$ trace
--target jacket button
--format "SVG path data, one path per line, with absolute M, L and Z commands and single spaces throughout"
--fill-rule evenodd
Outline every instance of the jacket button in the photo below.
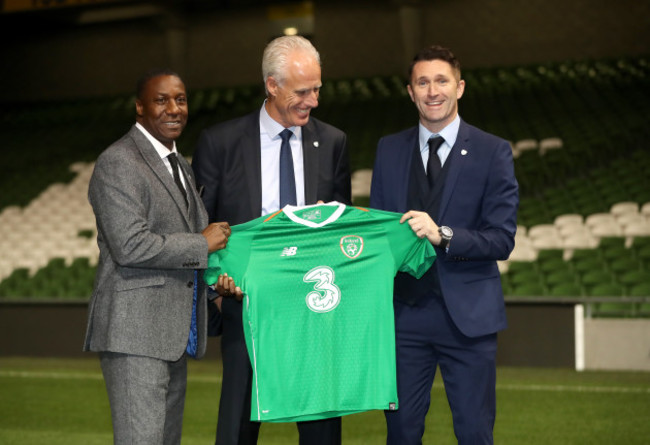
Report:
M 192 288 L 194 284 L 192 281 L 190 281 L 187 283 L 187 287 L 189 288 Z

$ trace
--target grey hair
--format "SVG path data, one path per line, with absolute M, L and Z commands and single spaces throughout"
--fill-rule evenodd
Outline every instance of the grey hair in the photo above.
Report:
M 271 41 L 266 47 L 263 54 L 262 66 L 264 85 L 268 97 L 268 91 L 266 88 L 266 82 L 269 77 L 273 77 L 280 85 L 286 80 L 288 59 L 289 54 L 295 51 L 302 51 L 316 60 L 319 65 L 321 64 L 319 53 L 309 40 L 301 36 L 296 35 L 292 36 L 285 36 L 279 37 Z

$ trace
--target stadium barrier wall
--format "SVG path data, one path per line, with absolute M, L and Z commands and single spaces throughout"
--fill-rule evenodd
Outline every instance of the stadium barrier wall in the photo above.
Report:
M 585 369 L 604 370 L 618 370 L 625 369 L 650 371 L 650 320 L 646 319 L 585 319 Z
M 507 302 L 506 306 L 509 328 L 499 333 L 497 360 L 499 366 L 553 367 L 595 370 L 650 370 L 650 319 L 590 319 L 583 316 L 584 310 L 582 305 L 569 303 L 540 303 Z M 42 302 L 0 302 L 0 356 L 53 357 L 84 358 L 93 356 L 82 351 L 87 315 L 87 302 Z M 220 359 L 220 338 L 212 337 L 208 342 L 206 358 Z
M 0 307 L 0 356 L 51 357 L 84 358 L 93 356 L 82 351 L 87 321 L 88 302 L 74 302 L 25 303 L 1 302 Z M 211 337 L 208 342 L 206 358 L 220 358 L 220 338 Z

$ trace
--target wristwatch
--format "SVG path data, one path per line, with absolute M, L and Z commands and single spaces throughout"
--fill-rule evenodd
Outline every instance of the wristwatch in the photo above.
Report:
M 441 241 L 439 245 L 440 249 L 447 249 L 453 236 L 453 231 L 450 227 L 446 226 L 440 226 L 439 229 L 439 233 L 441 237 Z

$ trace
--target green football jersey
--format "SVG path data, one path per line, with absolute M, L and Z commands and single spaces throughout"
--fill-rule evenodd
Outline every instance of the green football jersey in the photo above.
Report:
M 394 317 L 393 306 L 393 278 L 399 270 L 420 278 L 433 263 L 436 253 L 429 242 L 416 236 L 408 224 L 399 222 L 401 214 L 346 206 L 338 202 L 304 207 L 287 207 L 283 210 L 234 227 L 226 249 L 211 253 L 205 279 L 210 284 L 216 283 L 219 274 L 227 272 L 244 291 L 243 326 L 253 373 L 251 404 L 251 421 L 288 422 L 322 419 L 375 409 L 397 409 Z

